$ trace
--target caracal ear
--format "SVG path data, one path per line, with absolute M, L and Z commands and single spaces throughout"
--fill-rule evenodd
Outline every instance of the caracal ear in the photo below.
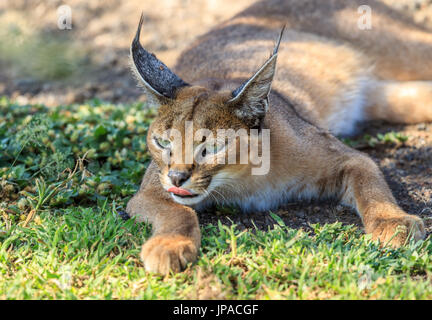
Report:
M 130 53 L 132 61 L 131 66 L 133 72 L 140 84 L 144 89 L 150 103 L 156 105 L 164 104 L 175 98 L 178 89 L 189 85 L 172 72 L 164 63 L 157 59 L 155 55 L 148 52 L 140 45 L 140 33 L 143 22 L 143 15 L 142 13 L 137 31 L 130 48 Z
M 275 72 L 278 51 L 285 27 L 284 25 L 280 33 L 274 49 L 270 57 L 258 71 L 253 76 L 232 92 L 232 98 L 228 102 L 229 106 L 233 109 L 237 117 L 244 121 L 252 127 L 258 126 L 268 110 L 268 97 Z

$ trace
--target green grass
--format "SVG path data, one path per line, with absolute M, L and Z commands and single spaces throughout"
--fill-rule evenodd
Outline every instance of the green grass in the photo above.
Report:
M 0 23 L 2 27 L 0 30 L 0 55 L 3 61 L 9 65 L 17 76 L 21 78 L 46 81 L 51 80 L 65 79 L 77 74 L 77 70 L 82 71 L 88 64 L 88 52 L 71 40 L 71 36 L 67 32 L 56 30 L 49 32 L 37 29 L 29 23 L 25 16 L 12 12 L 0 12 Z
M 343 138 L 341 139 L 344 143 L 353 148 L 357 148 L 359 149 L 368 147 L 373 148 L 378 146 L 387 145 L 391 145 L 404 144 L 409 138 L 409 137 L 400 132 L 391 131 L 384 134 L 379 133 L 375 136 L 373 136 L 366 134 L 362 136 L 355 139 L 347 138 Z
M 150 226 L 120 219 L 117 213 L 135 191 L 149 161 L 149 156 L 145 150 L 145 137 L 149 124 L 154 117 L 154 111 L 145 109 L 143 105 L 112 105 L 93 100 L 83 105 L 61 106 L 49 109 L 39 105 L 17 105 L 6 98 L 0 98 L 0 299 L 203 299 L 207 298 L 248 299 L 432 299 L 432 242 L 427 239 L 400 249 L 381 248 L 353 226 L 343 226 L 339 223 L 328 225 L 313 225 L 313 232 L 290 229 L 276 215 L 272 214 L 277 223 L 272 230 L 263 231 L 254 229 L 240 231 L 233 226 L 209 225 L 202 227 L 203 239 L 199 260 L 182 273 L 163 277 L 145 273 L 139 258 L 140 246 L 152 234 Z

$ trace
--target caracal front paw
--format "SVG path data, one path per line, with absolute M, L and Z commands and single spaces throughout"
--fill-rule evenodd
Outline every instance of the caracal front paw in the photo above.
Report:
M 141 258 L 144 264 L 146 271 L 166 275 L 171 271 L 178 272 L 186 268 L 187 264 L 195 261 L 197 257 L 198 249 L 192 238 L 187 237 L 180 235 L 159 235 L 151 238 L 143 245 L 141 253 Z
M 371 231 L 373 240 L 378 240 L 382 243 L 388 243 L 394 247 L 399 247 L 405 244 L 411 238 L 417 241 L 423 239 L 425 236 L 425 228 L 422 219 L 414 215 L 404 214 L 402 215 L 392 216 L 384 218 L 378 218 L 373 221 L 373 227 Z

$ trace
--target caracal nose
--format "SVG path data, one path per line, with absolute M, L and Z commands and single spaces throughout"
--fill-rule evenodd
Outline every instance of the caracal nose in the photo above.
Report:
M 168 176 L 173 184 L 175 185 L 173 186 L 179 187 L 190 177 L 191 173 L 188 171 L 176 171 L 170 170 L 168 174 Z

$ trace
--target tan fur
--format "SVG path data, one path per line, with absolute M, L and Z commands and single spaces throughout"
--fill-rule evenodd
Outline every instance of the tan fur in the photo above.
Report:
M 174 101 L 160 106 L 158 118 L 151 125 L 148 136 L 148 146 L 154 160 L 147 170 L 140 189 L 128 204 L 127 211 L 130 215 L 153 224 L 154 234 L 143 247 L 142 256 L 146 269 L 155 272 L 166 273 L 170 270 L 178 271 L 196 259 L 200 243 L 200 233 L 195 210 L 214 202 L 238 204 L 243 210 L 269 210 L 294 197 L 303 198 L 337 197 L 344 203 L 355 208 L 361 216 L 366 232 L 372 234 L 373 238 L 397 246 L 404 244 L 410 234 L 414 239 L 421 239 L 425 233 L 423 223 L 418 217 L 406 213 L 399 207 L 376 164 L 365 155 L 346 146 L 333 136 L 354 133 L 356 122 L 369 119 L 384 119 L 389 121 L 411 123 L 432 120 L 432 81 L 432 48 L 432 36 L 430 32 L 377 1 L 369 0 L 270 0 L 257 3 L 198 39 L 180 57 L 175 70 L 179 77 L 194 85 L 180 89 Z M 271 129 L 271 166 L 268 175 L 256 176 L 250 174 L 251 165 L 188 165 L 172 163 L 169 167 L 161 161 L 161 154 L 151 138 L 172 127 L 183 132 L 185 121 L 193 121 L 194 129 L 205 128 L 215 131 L 219 128 L 249 128 L 250 124 L 235 113 L 229 103 L 231 92 L 248 79 L 260 68 L 273 48 L 277 33 L 283 25 L 288 26 L 279 48 L 277 67 L 269 97 L 269 108 L 262 123 L 262 128 Z M 192 173 L 184 187 L 201 195 L 199 203 L 187 203 L 187 200 L 175 199 L 166 191 L 172 184 L 166 175 L 173 169 Z M 358 7 L 366 4 L 372 8 L 372 30 L 357 29 Z

